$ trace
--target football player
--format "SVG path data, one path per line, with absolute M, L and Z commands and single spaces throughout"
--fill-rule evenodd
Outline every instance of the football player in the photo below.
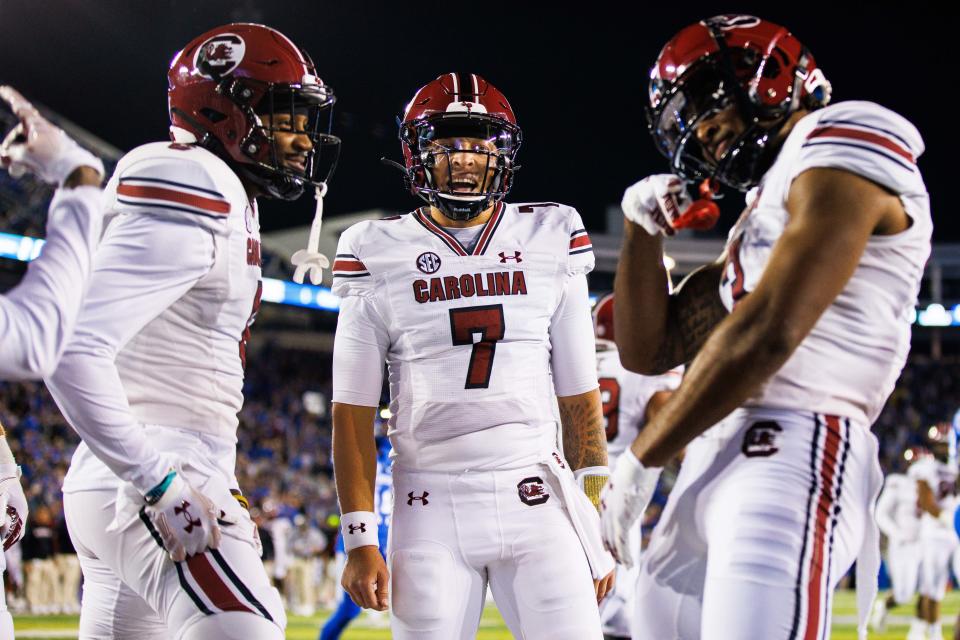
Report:
M 724 15 L 683 28 L 663 49 L 650 75 L 649 122 L 655 142 L 677 175 L 648 176 L 625 191 L 625 238 L 615 283 L 617 338 L 622 362 L 629 370 L 655 374 L 692 359 L 678 391 L 618 460 L 604 500 L 604 538 L 621 559 L 632 557 L 627 534 L 653 492 L 661 466 L 686 446 L 681 472 L 641 565 L 634 636 L 736 640 L 828 637 L 833 588 L 857 558 L 859 625 L 862 634 L 876 588 L 880 544 L 872 509 L 881 485 L 876 439 L 870 430 L 905 362 L 910 343 L 910 320 L 930 246 L 932 226 L 928 195 L 915 160 L 925 149 L 917 129 L 901 116 L 875 103 L 854 101 L 828 105 L 831 87 L 809 51 L 787 29 L 752 16 Z M 689 202 L 682 179 L 718 181 L 747 193 L 747 207 L 730 234 L 721 260 L 694 273 L 671 293 L 663 265 L 662 236 L 673 233 Z
M 334 459 L 347 561 L 342 583 L 359 606 L 384 610 L 390 601 L 393 638 L 446 640 L 475 637 L 488 583 L 511 632 L 519 638 L 583 639 L 601 637 L 597 603 L 610 587 L 614 563 L 601 547 L 595 502 L 608 474 L 586 278 L 595 263 L 589 238 L 575 209 L 555 203 L 506 204 L 503 200 L 513 184 L 521 132 L 506 96 L 476 74 L 448 73 L 422 87 L 407 106 L 400 125 L 406 183 L 427 205 L 407 215 L 359 223 L 342 234 L 333 268 L 335 293 L 343 298 L 334 348 L 333 395 Z M 372 426 L 386 359 L 389 371 L 394 500 L 387 562 L 378 553 L 373 495 L 376 456 Z M 560 455 L 554 405 L 558 401 L 564 453 Z
M 960 542 L 951 524 L 942 520 L 921 506 L 919 591 L 920 599 L 918 606 L 920 620 L 913 620 L 907 640 L 919 640 L 942 637 L 942 627 L 940 619 L 940 609 L 950 574 L 951 562 Z M 957 502 L 956 491 L 957 471 L 955 466 L 948 463 L 948 438 L 950 426 L 947 422 L 929 428 L 927 440 L 930 454 L 918 456 L 907 470 L 907 476 L 913 481 L 916 496 L 924 496 L 924 500 L 918 500 L 915 504 L 926 504 L 932 501 L 940 512 L 950 511 Z
M 608 294 L 599 299 L 594 308 L 593 315 L 596 340 L 597 365 L 604 419 L 608 457 L 614 459 L 623 453 L 646 423 L 656 415 L 680 383 L 683 367 L 678 367 L 658 376 L 644 376 L 625 370 L 620 361 L 615 341 L 614 324 L 614 295 Z M 629 640 L 634 606 L 634 589 L 638 575 L 636 564 L 631 567 L 617 564 L 615 588 L 601 604 L 600 614 L 605 640 Z M 641 521 L 637 520 L 631 533 L 630 546 L 638 554 L 641 549 Z
M 83 438 L 63 485 L 65 517 L 85 575 L 80 637 L 205 639 L 212 638 L 283 638 L 285 615 L 278 592 L 272 587 L 260 559 L 259 539 L 235 480 L 236 437 L 249 330 L 260 304 L 261 268 L 257 197 L 295 199 L 306 187 L 319 187 L 328 178 L 322 156 L 338 141 L 323 133 L 334 96 L 318 77 L 310 57 L 279 32 L 257 24 L 231 24 L 211 30 L 190 42 L 173 60 L 167 78 L 172 140 L 140 146 L 123 157 L 105 191 L 108 221 L 77 330 L 48 386 L 66 418 Z
M 41 116 L 37 110 L 12 87 L 0 85 L 0 99 L 8 105 L 19 122 L 0 144 L 0 164 L 14 179 L 28 173 L 58 188 L 48 210 L 46 237 L 42 255 L 32 262 L 18 286 L 0 297 L 0 380 L 39 378 L 52 371 L 72 333 L 91 271 L 93 255 L 102 227 L 101 191 L 104 169 L 102 162 Z M 24 536 L 28 507 L 20 480 L 20 471 L 6 438 L 4 427 L 0 424 L 0 541 L 4 552 Z M 0 638 L 13 638 L 13 621 L 0 592 Z M 4 554 L 0 551 L 0 582 L 5 568 Z
M 876 520 L 880 530 L 887 537 L 887 567 L 892 585 L 891 593 L 886 600 L 876 600 L 871 618 L 871 626 L 878 631 L 885 631 L 887 614 L 890 608 L 908 603 L 917 593 L 922 551 L 920 535 L 921 529 L 921 513 L 918 509 L 917 482 L 904 474 L 894 473 L 886 476 L 876 507 Z M 916 617 L 911 628 L 926 628 L 926 623 L 921 619 L 919 602 Z M 922 455 L 921 449 L 911 449 L 909 457 L 915 461 Z

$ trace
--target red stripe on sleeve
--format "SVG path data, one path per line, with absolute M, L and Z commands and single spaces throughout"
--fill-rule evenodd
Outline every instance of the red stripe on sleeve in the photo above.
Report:
M 844 127 L 834 126 L 826 126 L 814 130 L 809 134 L 808 139 L 827 137 L 834 137 L 845 138 L 868 142 L 880 146 L 915 164 L 914 156 L 909 151 L 886 136 L 877 133 Z
M 572 249 L 593 245 L 591 241 L 588 234 L 585 234 L 571 239 L 569 248 Z
M 335 260 L 332 271 L 349 271 L 353 272 L 368 271 L 361 261 L 345 260 Z
M 218 214 L 229 214 L 231 206 L 227 202 L 165 188 L 125 184 L 120 184 L 117 189 L 117 194 L 132 197 L 165 200 L 198 208 Z

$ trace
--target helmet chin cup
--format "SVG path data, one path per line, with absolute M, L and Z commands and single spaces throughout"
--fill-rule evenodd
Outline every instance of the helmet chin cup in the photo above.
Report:
M 492 205 L 493 197 L 488 197 L 473 199 L 461 199 L 440 193 L 435 193 L 431 199 L 431 204 L 436 207 L 447 217 L 453 220 L 462 221 L 467 221 L 475 218 Z

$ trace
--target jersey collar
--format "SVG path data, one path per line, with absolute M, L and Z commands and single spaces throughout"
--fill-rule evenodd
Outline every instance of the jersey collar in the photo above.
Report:
M 486 223 L 476 243 L 472 252 L 468 252 L 459 241 L 431 218 L 426 206 L 416 210 L 413 215 L 415 220 L 428 231 L 437 237 L 456 254 L 462 256 L 475 256 L 484 255 L 491 242 L 492 238 L 499 226 L 504 216 L 505 206 L 502 202 L 496 202 L 494 211 Z

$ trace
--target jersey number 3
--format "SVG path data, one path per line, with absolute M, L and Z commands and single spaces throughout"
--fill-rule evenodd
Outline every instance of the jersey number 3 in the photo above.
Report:
M 605 429 L 607 441 L 610 442 L 614 440 L 618 434 L 619 402 L 620 385 L 616 378 L 599 378 L 599 387 L 601 392 L 602 408 L 602 412 L 605 424 Z
M 497 341 L 502 340 L 505 334 L 504 314 L 502 304 L 453 309 L 449 311 L 453 345 L 473 345 L 465 385 L 465 389 L 484 389 L 489 387 Z M 474 341 L 475 334 L 479 334 L 479 341 Z

